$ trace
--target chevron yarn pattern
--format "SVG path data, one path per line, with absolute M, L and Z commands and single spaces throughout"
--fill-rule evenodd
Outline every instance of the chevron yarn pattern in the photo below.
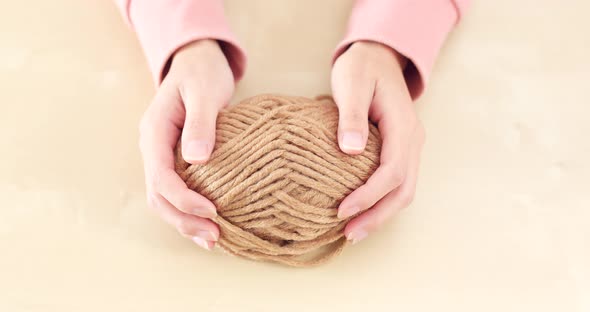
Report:
M 308 98 L 267 95 L 261 95 L 249 99 L 221 111 L 217 120 L 216 143 L 210 160 L 204 165 L 190 165 L 182 159 L 179 147 L 176 152 L 176 170 L 190 188 L 210 199 L 217 206 L 218 216 L 214 220 L 220 227 L 221 232 L 218 245 L 231 254 L 250 259 L 276 262 L 293 266 L 307 266 L 321 263 L 340 253 L 347 242 L 342 231 L 349 219 L 338 219 L 336 209 L 344 197 L 363 184 L 379 165 L 380 140 L 377 128 L 371 123 L 367 148 L 362 154 L 354 156 L 347 155 L 340 151 L 337 142 L 338 111 L 331 97 Z

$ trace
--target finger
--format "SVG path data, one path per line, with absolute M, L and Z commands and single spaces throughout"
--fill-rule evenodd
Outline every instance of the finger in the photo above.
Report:
M 156 176 L 152 179 L 156 180 L 151 184 L 155 186 L 155 190 L 159 193 L 175 207 L 182 212 L 206 218 L 212 218 L 217 215 L 216 208 L 207 198 L 189 189 L 183 181 L 173 169 L 162 169 L 157 171 L 156 172 Z
M 368 209 L 393 190 L 402 184 L 406 177 L 408 162 L 408 158 L 407 153 L 410 134 L 404 129 L 403 121 L 398 121 L 393 112 L 387 112 L 379 122 L 379 128 L 382 138 L 381 159 L 381 164 L 364 185 L 361 186 L 346 197 L 339 206 L 338 215 L 341 218 L 346 218 Z
M 410 157 L 407 177 L 400 187 L 387 195 L 373 207 L 351 220 L 347 225 L 344 232 L 348 240 L 351 240 L 353 244 L 358 242 L 363 239 L 372 231 L 379 227 L 387 220 L 400 210 L 410 205 L 414 197 L 416 188 L 422 144 L 419 140 L 413 146 Z
M 180 96 L 175 88 L 173 89 L 161 87 L 148 109 L 142 118 L 139 129 L 140 135 L 140 147 L 144 161 L 159 162 L 164 162 L 173 164 L 174 159 L 173 150 L 180 135 L 180 130 L 182 126 L 182 118 L 184 114 L 181 101 Z M 149 149 L 155 149 L 160 152 L 156 154 L 147 153 Z
M 166 199 L 159 195 L 151 193 L 149 200 L 150 205 L 163 220 L 173 226 L 185 237 L 189 238 L 198 245 L 205 249 L 210 250 L 214 247 L 215 243 L 219 238 L 219 230 L 217 225 L 210 220 L 182 213 L 169 203 Z
M 190 87 L 182 88 L 182 95 L 186 112 L 185 121 L 181 140 L 182 148 L 182 155 L 185 161 L 194 164 L 201 164 L 206 162 L 209 158 L 215 143 L 215 135 L 217 114 L 222 103 L 214 103 L 214 100 L 209 99 L 196 93 L 195 89 Z
M 174 155 L 173 150 L 177 142 L 180 131 L 170 116 L 165 115 L 166 109 L 164 113 L 160 112 L 149 111 L 142 123 L 140 144 L 145 167 L 146 181 L 148 190 L 156 192 L 163 196 L 176 207 L 186 213 L 187 213 L 209 218 L 214 217 L 216 213 L 215 205 L 201 195 L 187 188 L 186 184 L 179 177 L 174 170 Z M 157 109 L 159 106 L 157 101 L 153 106 Z M 154 114 L 160 118 L 153 118 Z
M 358 154 L 362 152 L 366 146 L 368 135 L 368 111 L 373 97 L 374 85 L 371 79 L 366 79 L 359 75 L 353 75 L 335 68 L 332 74 L 332 88 L 334 99 L 338 107 L 339 114 L 338 133 L 338 140 L 340 149 L 345 153 L 350 154 Z

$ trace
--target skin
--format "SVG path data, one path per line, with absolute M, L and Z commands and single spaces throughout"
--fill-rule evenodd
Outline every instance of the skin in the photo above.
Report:
M 204 163 L 209 157 L 215 141 L 215 126 L 218 113 L 229 101 L 234 91 L 234 78 L 226 58 L 216 41 L 208 40 L 200 40 L 184 46 L 174 56 L 169 70 L 154 98 L 144 114 L 140 123 L 140 147 L 144 163 L 146 186 L 149 206 L 168 223 L 175 227 L 182 235 L 193 240 L 196 244 L 208 250 L 212 249 L 219 236 L 218 226 L 209 219 L 216 215 L 216 208 L 208 199 L 189 189 L 174 170 L 174 157 L 173 150 L 182 132 L 181 145 L 183 158 L 188 162 L 194 164 Z
M 148 204 L 160 217 L 198 245 L 208 250 L 212 249 L 219 237 L 219 227 L 210 219 L 216 215 L 216 208 L 209 200 L 188 188 L 174 170 L 174 158 L 173 149 L 181 135 L 182 157 L 189 163 L 200 164 L 208 161 L 215 142 L 215 125 L 218 112 L 229 103 L 235 87 L 232 73 L 226 58 L 215 40 L 200 40 L 189 44 L 178 50 L 172 58 L 170 68 L 154 98 L 144 114 L 140 124 L 140 147 L 144 164 Z M 424 130 L 418 119 L 403 76 L 406 60 L 395 51 L 381 44 L 370 42 L 356 42 L 337 59 L 332 70 L 332 91 L 340 113 L 338 136 L 341 150 L 352 155 L 361 153 L 366 145 L 368 130 L 367 118 L 378 124 L 383 140 L 380 166 L 367 182 L 344 199 L 338 210 L 338 216 L 343 218 L 359 214 L 350 221 L 345 229 L 345 236 L 354 243 L 360 241 L 398 211 L 410 204 L 415 191 L 420 152 L 424 141 Z
M 355 43 L 336 60 L 332 72 L 332 91 L 339 110 L 339 144 L 342 151 L 349 154 L 358 154 L 364 150 L 368 135 L 367 117 L 377 124 L 383 141 L 379 167 L 365 184 L 347 196 L 339 206 L 338 216 L 344 218 L 360 213 L 348 223 L 345 229 L 345 236 L 354 243 L 359 242 L 397 212 L 411 203 L 415 193 L 421 151 L 425 138 L 425 131 L 419 120 L 405 81 L 403 73 L 407 60 L 391 48 L 378 43 L 361 41 Z

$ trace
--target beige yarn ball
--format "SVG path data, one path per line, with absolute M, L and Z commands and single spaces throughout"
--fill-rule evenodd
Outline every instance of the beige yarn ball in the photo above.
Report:
M 309 98 L 269 95 L 261 95 L 243 101 L 220 112 L 217 121 L 216 144 L 210 159 L 205 165 L 192 165 L 185 162 L 177 148 L 176 170 L 190 188 L 210 199 L 217 206 L 218 216 L 214 220 L 220 227 L 219 246 L 231 254 L 250 259 L 271 261 L 294 266 L 306 266 L 321 263 L 338 254 L 347 243 L 342 231 L 349 219 L 339 219 L 336 214 L 339 203 L 350 193 L 364 183 L 379 165 L 380 140 L 377 128 L 371 124 L 367 147 L 362 154 L 354 156 L 347 155 L 340 151 L 337 142 L 338 110 L 330 97 Z

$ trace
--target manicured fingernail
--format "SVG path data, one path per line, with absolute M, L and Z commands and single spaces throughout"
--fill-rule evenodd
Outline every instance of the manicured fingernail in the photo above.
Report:
M 195 236 L 201 238 L 202 240 L 215 242 L 218 240 L 218 236 L 217 236 L 211 231 L 198 231 Z
M 338 218 L 343 219 L 351 216 L 354 215 L 360 211 L 360 208 L 357 206 L 343 206 L 345 207 L 340 207 L 338 210 Z
M 358 230 L 352 232 L 351 231 L 347 237 L 347 239 L 351 241 L 353 245 L 359 242 L 364 239 L 368 236 L 368 232 L 362 229 L 358 229 Z
M 192 241 L 198 245 L 199 246 L 207 250 L 212 250 L 213 247 L 215 243 L 216 242 L 208 241 L 198 236 L 194 236 L 196 237 L 192 237 Z
M 208 160 L 209 154 L 209 145 L 206 141 L 198 140 L 194 140 L 188 142 L 184 149 L 183 157 L 184 157 L 186 161 L 195 161 L 199 162 Z
M 341 148 L 346 151 L 362 151 L 364 148 L 364 143 L 362 134 L 360 132 L 352 131 L 346 131 L 342 133 Z

